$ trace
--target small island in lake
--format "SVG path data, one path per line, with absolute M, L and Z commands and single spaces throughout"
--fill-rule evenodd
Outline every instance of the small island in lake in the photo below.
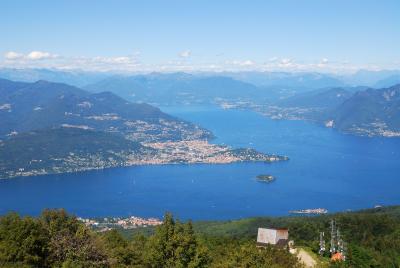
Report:
M 317 208 L 315 209 L 307 209 L 297 210 L 293 210 L 289 211 L 289 213 L 294 214 L 327 214 L 328 212 L 328 210 L 324 208 Z
M 271 175 L 267 175 L 263 174 L 265 175 L 259 175 L 256 177 L 258 181 L 263 182 L 267 182 L 269 183 L 275 180 L 275 177 Z

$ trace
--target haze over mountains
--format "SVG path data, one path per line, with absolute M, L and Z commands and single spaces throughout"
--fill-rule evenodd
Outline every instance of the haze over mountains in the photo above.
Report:
M 91 85 L 84 87 L 88 91 L 96 92 L 105 90 L 113 92 L 129 100 L 153 103 L 164 105 L 183 104 L 199 104 L 212 103 L 219 98 L 227 98 L 233 100 L 252 100 L 262 98 L 268 100 L 268 96 L 259 88 L 249 83 L 240 81 L 229 77 L 221 76 L 201 76 L 182 73 L 167 74 L 153 73 L 152 74 L 123 77 L 119 76 L 111 77 Z
M 349 119 L 344 121 L 353 123 L 341 124 L 347 113 L 356 114 L 362 102 L 352 101 L 354 105 L 340 106 L 355 93 L 376 86 L 387 88 L 400 82 L 400 71 L 395 70 L 372 71 L 362 70 L 350 75 L 340 75 L 309 73 L 261 72 L 185 73 L 156 73 L 129 75 L 74 71 L 65 71 L 41 69 L 0 69 L 0 77 L 12 78 L 24 81 L 36 81 L 42 79 L 80 85 L 92 94 L 77 88 L 67 88 L 73 95 L 66 94 L 63 103 L 72 102 L 81 110 L 62 111 L 59 100 L 52 102 L 53 107 L 48 103 L 44 104 L 51 117 L 46 119 L 46 124 L 59 124 L 64 112 L 79 114 L 86 102 L 90 103 L 94 102 L 96 109 L 102 107 L 112 115 L 114 112 L 120 115 L 128 112 L 130 117 L 137 112 L 132 107 L 140 108 L 144 111 L 158 113 L 149 106 L 134 104 L 128 105 L 130 112 L 125 111 L 124 100 L 105 92 L 111 92 L 129 101 L 150 103 L 156 105 L 182 105 L 209 104 L 241 106 L 275 106 L 292 110 L 284 111 L 292 116 L 300 111 L 304 118 L 320 121 L 325 120 L 337 121 L 335 127 L 344 130 L 354 129 L 357 124 L 362 122 L 364 126 L 382 122 L 391 130 L 397 131 L 397 124 L 392 122 L 393 115 L 370 117 L 357 117 L 359 122 L 353 122 Z M 30 102 L 31 97 L 28 93 L 36 87 L 44 88 L 43 94 L 61 94 L 62 90 L 69 86 L 59 84 L 56 91 L 52 91 L 51 85 L 46 89 L 46 82 L 42 81 L 29 85 L 19 82 L 7 87 L 25 87 L 24 92 L 15 89 L 12 95 L 5 96 L 7 90 L 1 93 L 3 98 L 0 108 L 3 112 L 10 109 L 9 105 L 24 107 L 4 118 L 0 135 L 5 135 L 14 130 L 19 131 L 29 130 L 32 124 L 45 124 L 40 118 L 42 104 Z M 81 118 L 71 115 L 65 124 L 81 124 L 93 128 L 102 126 L 101 130 L 111 127 L 111 123 L 119 120 L 95 120 L 87 118 L 103 113 L 98 110 L 90 109 L 93 114 L 84 114 Z M 110 99 L 114 99 L 108 103 L 104 101 L 100 104 L 99 99 Z M 278 112 L 270 111 L 266 114 L 272 114 L 275 118 Z M 383 109 L 379 114 L 389 113 L 388 109 Z M 376 113 L 376 108 L 369 108 L 365 110 L 374 109 L 371 115 Z M 16 103 L 4 99 L 4 97 L 13 99 Z M 117 106 L 109 105 L 115 101 L 119 104 Z M 379 98 L 377 96 L 366 94 L 371 98 Z M 304 111 L 292 108 L 309 109 Z M 20 118 L 18 123 L 13 116 Z M 31 113 L 31 109 L 36 109 L 35 113 Z M 7 83 L 4 79 L 1 83 Z M 80 100 L 81 106 L 77 105 Z M 260 110 L 265 111 L 265 107 Z M 289 117 L 284 115 L 280 117 Z
M 255 109 L 272 118 L 313 120 L 342 131 L 360 135 L 371 135 L 396 136 L 399 129 L 396 116 L 397 103 L 393 99 L 387 100 L 382 95 L 397 95 L 396 90 L 384 94 L 378 89 L 374 91 L 369 87 L 378 86 L 388 88 L 400 82 L 400 71 L 372 71 L 362 70 L 350 75 L 340 75 L 310 73 L 261 72 L 183 73 L 155 73 L 130 75 L 126 74 L 75 72 L 41 69 L 0 69 L 0 77 L 17 78 L 23 81 L 35 81 L 40 78 L 82 85 L 86 91 L 66 85 L 58 84 L 55 90 L 53 84 L 43 81 L 27 84 L 0 80 L 8 88 L 1 93 L 0 112 L 18 108 L 15 112 L 2 118 L 0 135 L 6 135 L 14 131 L 28 131 L 34 126 L 47 127 L 64 124 L 85 126 L 91 129 L 106 131 L 114 128 L 123 133 L 127 128 L 119 117 L 135 119 L 147 117 L 149 121 L 158 117 L 173 120 L 150 105 L 129 103 L 124 100 L 136 103 L 150 103 L 154 105 L 218 105 L 228 108 L 237 107 Z M 32 99 L 40 99 L 45 96 L 45 103 L 35 103 Z M 181 138 L 176 132 L 168 135 Z M 54 97 L 63 95 L 63 101 Z M 50 115 L 43 119 L 43 114 Z M 34 89 L 41 88 L 40 93 Z M 363 95 L 363 101 L 359 100 Z
M 110 76 L 110 73 L 95 72 L 77 71 L 67 71 L 51 69 L 34 69 L 28 68 L 24 69 L 6 68 L 0 68 L 0 78 L 16 81 L 31 82 L 35 82 L 39 80 L 44 80 L 53 82 L 64 83 L 80 87 L 88 84 L 93 83 Z
M 193 74 L 181 73 L 166 73 L 132 74 L 113 72 L 93 72 L 78 70 L 41 69 L 27 68 L 21 69 L 9 68 L 0 68 L 0 77 L 6 79 L 17 81 L 32 82 L 43 80 L 54 82 L 66 83 L 75 86 L 82 87 L 96 83 L 108 78 L 144 76 L 154 77 L 160 75 L 174 79 L 189 78 L 194 76 L 199 77 L 212 77 L 217 76 L 228 77 L 258 86 L 268 87 L 273 86 L 280 86 L 298 89 L 316 89 L 326 87 L 357 86 L 363 86 L 379 88 L 391 86 L 400 82 L 400 70 L 383 70 L 379 71 L 361 70 L 351 74 L 333 74 L 310 72 L 259 72 L 253 71 L 231 72 L 220 72 L 216 73 L 208 72 L 198 72 Z
M 134 101 L 142 101 L 161 104 L 184 103 L 210 103 L 219 98 L 226 99 L 239 99 L 247 101 L 269 102 L 296 94 L 323 88 L 364 86 L 369 87 L 380 85 L 390 86 L 400 82 L 400 71 L 382 71 L 378 72 L 360 71 L 352 75 L 343 76 L 315 73 L 258 72 L 245 72 L 201 73 L 197 74 L 177 73 L 168 74 L 156 73 L 126 76 L 116 75 L 86 86 L 83 88 L 94 92 L 108 90 Z M 363 77 L 370 77 L 364 80 Z

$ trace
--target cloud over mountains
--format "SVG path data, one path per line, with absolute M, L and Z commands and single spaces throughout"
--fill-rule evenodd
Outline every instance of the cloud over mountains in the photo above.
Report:
M 135 72 L 148 72 L 203 71 L 272 71 L 305 72 L 313 71 L 318 72 L 338 73 L 343 72 L 351 72 L 361 69 L 378 70 L 378 66 L 350 64 L 348 61 L 333 61 L 326 58 L 322 58 L 311 61 L 303 61 L 287 57 L 278 57 L 276 56 L 265 59 L 253 59 L 249 58 L 241 59 L 230 59 L 224 56 L 223 58 L 199 59 L 194 60 L 192 56 L 193 52 L 188 49 L 180 52 L 174 58 L 171 54 L 171 60 L 163 62 L 151 63 L 147 63 L 140 58 L 140 52 L 135 52 L 130 55 L 102 56 L 86 57 L 88 56 L 65 56 L 45 51 L 35 50 L 27 53 L 23 53 L 15 51 L 9 51 L 3 54 L 3 62 L 0 58 L 0 67 L 13 68 L 43 68 L 66 69 L 80 69 L 90 71 L 112 71 Z

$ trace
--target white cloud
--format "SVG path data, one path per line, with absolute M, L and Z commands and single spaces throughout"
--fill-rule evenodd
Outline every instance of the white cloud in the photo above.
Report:
M 244 66 L 253 66 L 255 63 L 253 61 L 249 60 L 246 60 L 240 63 L 242 64 L 239 65 Z
M 27 54 L 19 53 L 20 52 L 8 51 L 10 52 L 5 53 L 4 57 L 8 60 L 13 60 L 11 61 L 20 60 L 28 61 L 31 60 L 35 60 L 54 59 L 58 57 L 58 55 L 49 53 L 50 52 L 34 51 L 33 51 Z
M 26 57 L 27 59 L 32 60 L 41 60 L 57 58 L 58 56 L 54 54 L 52 54 L 48 52 L 37 51 L 33 51 L 26 55 Z
M 288 66 L 292 64 L 293 64 L 293 60 L 289 58 L 284 58 L 280 60 L 280 64 L 283 65 Z
M 267 60 L 270 62 L 275 62 L 279 60 L 279 58 L 277 57 L 272 57 Z
M 102 63 L 117 64 L 123 64 L 134 63 L 135 61 L 134 59 L 126 56 L 121 56 L 119 57 L 96 57 L 91 60 L 94 62 Z
M 185 50 L 181 52 L 180 51 L 179 56 L 183 58 L 187 58 L 191 56 L 192 52 L 189 50 Z
M 15 60 L 23 58 L 24 56 L 23 54 L 12 51 L 8 51 L 10 52 L 6 52 L 4 56 L 7 60 Z
M 235 60 L 231 61 L 226 61 L 225 63 L 229 65 L 232 65 L 245 67 L 254 66 L 255 64 L 255 62 L 251 60 Z
M 301 71 L 332 72 L 337 73 L 354 71 L 358 69 L 379 69 L 378 66 L 368 65 L 355 65 L 349 62 L 330 60 L 326 58 L 312 61 L 304 61 L 287 57 L 274 57 L 267 59 L 263 64 L 249 59 L 241 60 L 229 60 L 219 59 L 215 57 L 211 60 L 193 61 L 185 60 L 191 56 L 191 51 L 187 50 L 178 54 L 181 58 L 170 61 L 162 61 L 155 63 L 147 63 L 139 61 L 139 56 L 140 52 L 134 52 L 130 55 L 126 55 L 87 57 L 66 57 L 42 51 L 33 51 L 26 54 L 14 51 L 5 52 L 3 60 L 0 57 L 0 67 L 23 68 L 49 68 L 69 70 L 78 69 L 90 71 L 144 72 L 163 71 L 167 72 L 184 71 L 192 72 L 201 71 L 213 71 L 217 72 L 224 71 L 281 71 L 296 72 Z M 399 68 L 397 64 L 394 68 Z

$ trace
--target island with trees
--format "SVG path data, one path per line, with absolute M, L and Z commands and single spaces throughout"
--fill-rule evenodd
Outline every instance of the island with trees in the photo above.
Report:
M 256 181 L 268 183 L 275 181 L 276 178 L 274 176 L 267 174 L 259 174 L 261 175 L 257 175 L 256 179 L 258 180 Z

